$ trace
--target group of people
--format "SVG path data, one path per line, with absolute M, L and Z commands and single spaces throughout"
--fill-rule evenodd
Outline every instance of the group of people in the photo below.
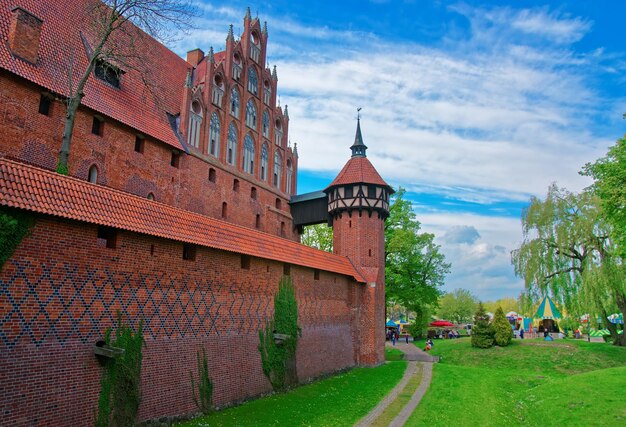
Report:
M 400 336 L 396 330 L 391 329 L 389 330 L 388 330 L 386 338 L 387 340 L 391 340 L 392 343 L 395 347 L 396 342 L 400 339 Z M 409 341 L 409 334 L 404 334 L 405 341 L 408 345 Z

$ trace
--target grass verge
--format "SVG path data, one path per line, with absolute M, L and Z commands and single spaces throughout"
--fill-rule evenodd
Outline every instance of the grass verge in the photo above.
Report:
M 401 379 L 407 366 L 407 361 L 388 362 L 376 368 L 359 368 L 279 394 L 248 402 L 236 407 L 226 409 L 179 425 L 187 427 L 226 426 L 262 426 L 279 425 L 302 426 L 325 426 L 352 425 L 367 414 Z
M 403 360 L 404 354 L 403 352 L 397 349 L 393 348 L 387 348 L 386 346 L 385 351 L 385 360 L 388 361 L 398 361 Z
M 386 427 L 391 423 L 408 403 L 419 386 L 423 376 L 423 369 L 422 364 L 418 364 L 416 371 L 396 398 L 383 412 L 379 417 L 374 420 L 371 427 Z

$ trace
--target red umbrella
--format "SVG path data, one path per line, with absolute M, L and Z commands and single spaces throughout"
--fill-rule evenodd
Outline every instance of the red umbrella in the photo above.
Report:
M 434 327 L 449 327 L 454 326 L 454 324 L 448 321 L 442 320 L 436 320 L 438 321 L 431 322 L 429 326 Z

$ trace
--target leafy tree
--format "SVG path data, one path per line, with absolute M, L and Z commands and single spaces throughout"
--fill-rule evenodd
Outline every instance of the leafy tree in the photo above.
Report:
M 509 322 L 506 318 L 503 310 L 500 306 L 495 310 L 493 321 L 493 325 L 495 344 L 501 347 L 504 347 L 509 345 L 513 337 L 513 334 L 511 326 Z
M 65 124 L 57 168 L 58 173 L 67 174 L 69 156 L 76 114 L 84 96 L 84 89 L 97 64 L 105 64 L 109 72 L 118 73 L 119 67 L 129 70 L 139 71 L 148 89 L 155 86 L 149 83 L 149 67 L 144 66 L 147 58 L 139 56 L 139 50 L 133 47 L 142 44 L 141 40 L 146 36 L 141 30 L 154 37 L 163 41 L 172 33 L 189 27 L 190 20 L 195 10 L 190 0 L 96 0 L 86 3 L 90 9 L 88 14 L 93 20 L 87 36 L 91 43 L 87 67 L 82 70 L 76 69 L 76 64 L 72 57 L 69 58 L 68 71 L 69 93 L 67 99 L 67 106 Z
M 437 314 L 440 318 L 449 320 L 455 323 L 459 323 L 470 322 L 473 314 L 475 312 L 478 301 L 476 297 L 472 295 L 470 291 L 463 289 L 456 289 L 451 293 L 447 293 L 439 299 L 439 309 L 437 310 Z
M 626 267 L 620 257 L 615 255 L 615 245 L 610 236 L 610 228 L 602 217 L 598 198 L 589 190 L 576 195 L 552 184 L 544 201 L 533 197 L 530 204 L 523 212 L 522 220 L 524 239 L 520 247 L 512 252 L 512 260 L 517 275 L 524 278 L 527 290 L 533 299 L 549 291 L 567 310 L 572 315 L 580 315 L 584 313 L 599 313 L 617 345 L 626 346 L 626 337 L 617 334 L 616 326 L 606 319 L 617 307 L 622 313 L 626 312 Z
M 603 215 L 612 226 L 614 231 L 613 237 L 618 245 L 620 254 L 622 258 L 626 259 L 626 138 L 620 138 L 614 146 L 610 147 L 606 156 L 597 160 L 593 163 L 589 163 L 585 165 L 581 174 L 593 177 L 595 181 L 593 189 L 599 198 L 603 211 Z
M 489 317 L 486 313 L 484 306 L 479 302 L 474 318 L 474 322 L 471 334 L 471 344 L 473 347 L 484 348 L 489 348 L 493 346 L 494 342 L 494 331 L 492 326 L 489 321 Z
M 501 307 L 504 312 L 508 312 L 512 311 L 519 312 L 521 307 L 518 299 L 510 297 L 506 297 L 493 301 L 488 301 L 482 302 L 487 312 L 495 313 L 498 307 Z
M 333 249 L 333 229 L 324 223 L 304 227 L 303 233 L 301 236 L 301 240 L 302 244 L 332 253 Z
M 432 312 L 431 307 L 427 304 L 425 304 L 419 307 L 418 306 L 419 310 L 415 314 L 415 319 L 413 323 L 409 326 L 409 331 L 411 335 L 416 338 L 420 338 L 424 337 L 428 329 L 429 323 L 431 322 L 431 318 Z
M 390 215 L 385 224 L 385 230 L 386 292 L 389 303 L 399 303 L 423 319 L 429 309 L 435 307 L 441 294 L 440 288 L 443 284 L 445 276 L 450 270 L 450 264 L 446 263 L 444 255 L 440 251 L 440 247 L 434 243 L 434 234 L 420 233 L 420 224 L 416 219 L 410 202 L 403 198 L 405 193 L 404 189 L 399 188 L 390 207 Z

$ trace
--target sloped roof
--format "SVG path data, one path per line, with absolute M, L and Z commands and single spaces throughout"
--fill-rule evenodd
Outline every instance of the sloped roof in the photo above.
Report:
M 0 2 L 0 68 L 5 69 L 57 94 L 68 96 L 68 69 L 73 58 L 73 68 L 79 73 L 87 67 L 88 59 L 84 42 L 94 48 L 95 41 L 91 39 L 91 23 L 89 11 L 95 0 L 13 0 Z M 165 111 L 175 115 L 180 109 L 184 82 L 189 64 L 156 40 L 139 30 L 133 41 L 138 52 L 147 54 L 135 62 L 139 67 L 146 67 L 148 79 L 157 83 L 148 90 L 137 70 L 120 68 L 124 71 L 120 89 L 111 86 L 92 76 L 87 83 L 82 104 L 100 113 L 178 149 L 182 148 L 167 118 Z M 39 59 L 35 66 L 13 56 L 8 47 L 8 34 L 12 11 L 16 7 L 20 7 L 44 21 L 40 38 Z
M 539 306 L 537 311 L 534 316 L 534 318 L 547 319 L 559 319 L 562 317 L 560 312 L 553 301 L 549 296 L 545 296 Z
M 322 251 L 279 237 L 204 216 L 130 194 L 6 159 L 0 157 L 0 205 L 33 211 L 40 213 L 164 238 L 237 253 L 324 270 L 350 276 L 364 284 L 365 280 L 352 264 L 348 258 Z
M 333 181 L 326 189 L 339 185 L 362 183 L 379 185 L 391 188 L 382 178 L 371 163 L 366 157 L 351 157 Z

